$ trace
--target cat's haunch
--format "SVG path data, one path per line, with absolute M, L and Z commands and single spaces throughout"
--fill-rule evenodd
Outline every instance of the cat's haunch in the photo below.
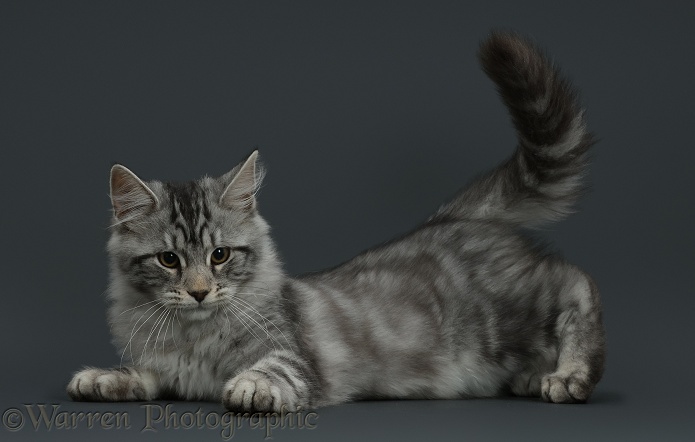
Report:
M 493 33 L 481 46 L 479 58 L 510 112 L 518 137 L 518 147 L 508 161 L 474 181 L 410 234 L 365 252 L 336 268 L 293 278 L 283 272 L 265 220 L 259 214 L 255 196 L 264 173 L 256 152 L 224 176 L 183 183 L 145 182 L 121 164 L 111 169 L 112 226 L 108 249 L 110 259 L 109 322 L 122 362 L 117 369 L 86 368 L 76 373 L 66 389 L 74 400 L 111 401 L 150 400 L 166 396 L 189 400 L 217 400 L 233 411 L 275 411 L 317 407 L 359 399 L 489 397 L 509 393 L 559 403 L 586 402 L 603 373 L 604 335 L 598 290 L 589 276 L 519 233 L 519 228 L 565 217 L 581 193 L 588 150 L 593 143 L 574 89 L 539 49 L 522 37 L 509 33 Z

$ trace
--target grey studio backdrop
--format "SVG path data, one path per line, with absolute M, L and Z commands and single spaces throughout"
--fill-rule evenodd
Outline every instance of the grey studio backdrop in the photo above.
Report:
M 528 399 L 363 402 L 319 409 L 314 428 L 273 430 L 274 440 L 694 440 L 693 320 L 694 296 L 693 162 L 695 158 L 692 131 L 695 68 L 692 2 L 535 2 L 495 1 L 241 2 L 67 2 L 3 1 L 0 5 L 0 146 L 2 150 L 2 307 L 1 440 L 120 440 L 124 438 L 222 440 L 221 428 L 177 428 L 162 421 L 144 433 L 147 416 L 142 404 L 71 403 L 63 390 L 72 372 L 84 365 L 109 366 L 119 363 L 105 321 L 106 256 L 104 250 L 109 220 L 108 171 L 113 162 L 121 162 L 146 179 L 183 180 L 226 172 L 257 146 L 269 172 L 260 196 L 260 209 L 270 223 L 288 272 L 301 273 L 331 266 L 415 226 L 470 179 L 510 156 L 516 142 L 506 110 L 476 62 L 477 43 L 494 27 L 527 33 L 547 49 L 580 88 L 591 130 L 599 137 L 588 179 L 592 188 L 573 217 L 535 233 L 595 277 L 602 293 L 608 341 L 607 372 L 588 405 L 559 406 Z M 130 429 L 80 422 L 77 429 L 35 427 L 24 404 L 75 413 L 127 413 Z M 169 410 L 181 413 L 223 413 L 220 404 L 174 402 Z M 234 440 L 262 440 L 266 434 L 245 424 L 234 433 Z

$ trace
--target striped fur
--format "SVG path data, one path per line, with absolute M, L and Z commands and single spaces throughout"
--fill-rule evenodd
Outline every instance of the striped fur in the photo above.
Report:
M 588 151 L 594 140 L 586 130 L 583 112 L 579 105 L 576 93 L 570 84 L 540 51 L 527 41 L 515 35 L 495 33 L 481 47 L 479 54 L 484 70 L 496 84 L 499 93 L 508 108 L 518 135 L 518 149 L 508 161 L 473 183 L 449 204 L 440 209 L 438 216 L 443 218 L 497 220 L 531 226 L 547 221 L 557 220 L 567 215 L 583 190 L 582 176 L 588 161 Z
M 513 34 L 494 34 L 481 46 L 480 60 L 508 106 L 520 140 L 513 158 L 474 182 L 414 231 L 323 272 L 293 278 L 283 274 L 267 225 L 258 212 L 255 196 L 263 174 L 255 152 L 227 175 L 185 183 L 144 182 L 121 165 L 112 170 L 113 229 L 108 245 L 111 267 L 109 319 L 115 343 L 122 355 L 122 366 L 112 369 L 87 368 L 75 374 L 67 389 L 73 400 L 147 400 L 170 397 L 192 400 L 221 400 L 229 410 L 266 411 L 324 406 L 357 399 L 490 397 L 508 393 L 562 403 L 587 401 L 603 371 L 604 339 L 598 290 L 590 277 L 578 268 L 543 250 L 518 232 L 518 228 L 565 217 L 580 194 L 591 141 L 575 93 L 549 61 L 531 43 Z M 163 251 L 177 254 L 171 267 L 162 258 Z M 217 264 L 213 256 L 230 257 Z

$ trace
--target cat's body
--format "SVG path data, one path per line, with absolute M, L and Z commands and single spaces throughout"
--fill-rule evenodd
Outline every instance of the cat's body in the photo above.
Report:
M 184 184 L 144 183 L 122 166 L 114 166 L 111 182 L 115 221 L 109 248 L 111 258 L 110 319 L 114 340 L 128 363 L 117 369 L 86 369 L 75 374 L 67 390 L 75 400 L 147 400 L 167 396 L 190 399 L 222 400 L 232 410 L 279 410 L 283 407 L 314 407 L 367 398 L 449 398 L 494 396 L 506 392 L 558 402 L 586 401 L 603 372 L 604 341 L 598 292 L 590 278 L 576 267 L 540 249 L 518 232 L 520 227 L 565 216 L 581 191 L 581 179 L 591 138 L 584 128 L 582 112 L 569 85 L 532 45 L 514 35 L 495 34 L 481 47 L 481 60 L 509 107 L 519 135 L 520 145 L 512 159 L 471 184 L 415 231 L 364 253 L 333 269 L 294 278 L 283 274 L 265 223 L 256 210 L 255 191 L 261 180 L 255 154 L 227 175 Z

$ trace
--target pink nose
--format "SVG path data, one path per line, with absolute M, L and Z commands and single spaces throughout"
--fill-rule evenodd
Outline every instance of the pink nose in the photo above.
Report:
M 209 292 L 210 291 L 191 291 L 193 292 L 188 292 L 190 296 L 191 296 L 199 302 L 199 303 L 203 301 L 203 300 Z

